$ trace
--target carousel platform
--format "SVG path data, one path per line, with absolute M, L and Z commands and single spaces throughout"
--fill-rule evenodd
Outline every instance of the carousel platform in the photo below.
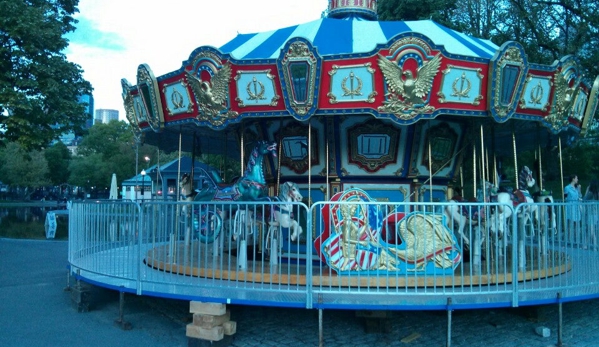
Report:
M 304 286 L 308 285 L 340 287 L 384 287 L 421 288 L 432 286 L 469 286 L 510 284 L 516 281 L 540 280 L 570 271 L 573 266 L 564 250 L 547 250 L 546 254 L 539 256 L 537 248 L 526 247 L 527 266 L 514 273 L 513 264 L 510 257 L 501 257 L 491 261 L 482 260 L 478 265 L 467 260 L 450 275 L 429 275 L 414 273 L 403 273 L 391 272 L 375 274 L 362 274 L 358 271 L 348 275 L 339 275 L 325 264 L 315 265 L 309 270 L 304 259 L 287 254 L 280 255 L 274 263 L 270 258 L 252 247 L 248 248 L 246 260 L 237 257 L 237 250 L 233 249 L 220 255 L 214 254 L 212 245 L 195 242 L 188 246 L 181 242 L 175 246 L 167 244 L 155 247 L 147 251 L 145 258 L 145 265 L 167 273 L 228 281 L 233 281 L 285 285 L 289 284 Z M 508 246 L 506 254 L 510 254 L 512 249 Z

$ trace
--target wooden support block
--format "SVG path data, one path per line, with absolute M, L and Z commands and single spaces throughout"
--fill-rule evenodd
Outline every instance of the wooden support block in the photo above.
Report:
M 226 322 L 230 320 L 230 310 L 227 310 L 224 315 L 208 315 L 196 313 L 193 314 L 193 324 L 205 328 L 210 328 L 221 325 Z
M 195 301 L 190 301 L 190 313 L 194 313 L 218 316 L 218 315 L 222 315 L 226 314 L 226 305 L 221 303 L 211 303 Z
M 214 341 L 218 341 L 223 339 L 224 335 L 224 330 L 223 326 L 217 326 L 210 329 L 206 329 L 189 323 L 186 327 L 186 336 L 188 337 L 206 340 Z
M 228 321 L 223 323 L 224 333 L 226 335 L 232 335 L 236 333 L 236 322 L 234 321 Z

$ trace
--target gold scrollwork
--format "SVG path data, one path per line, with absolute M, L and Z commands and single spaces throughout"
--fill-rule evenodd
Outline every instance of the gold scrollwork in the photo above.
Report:
M 452 92 L 451 96 L 456 97 L 458 97 L 458 99 L 465 98 L 469 98 L 468 94 L 471 90 L 471 82 L 467 77 L 465 73 L 462 73 L 462 75 L 454 80 L 453 85 L 452 83 L 452 88 L 453 94 Z
M 404 197 L 408 195 L 408 190 L 404 187 L 402 186 L 401 188 L 400 186 L 398 190 L 402 193 Z
M 173 90 L 171 94 L 171 102 L 172 102 L 175 109 L 176 110 L 184 107 L 184 100 L 183 96 L 178 90 L 174 89 Z
M 246 99 L 251 101 L 255 100 L 263 100 L 267 99 L 264 96 L 265 92 L 265 88 L 263 84 L 259 81 L 258 81 L 256 77 L 252 77 L 252 81 L 248 82 L 247 86 L 246 87 L 246 91 L 248 94 L 248 98 Z M 253 86 L 253 91 L 252 89 Z
M 546 119 L 554 130 L 558 130 L 567 125 L 569 113 L 573 106 L 574 101 L 580 87 L 582 76 L 576 77 L 575 71 L 576 63 L 572 60 L 565 63 L 559 71 L 556 71 L 554 78 L 554 104 L 549 115 Z M 573 82 L 572 87 L 569 86 L 571 81 Z
M 341 87 L 344 93 L 343 96 L 361 96 L 362 94 L 361 92 L 363 83 L 361 79 L 355 75 L 353 71 L 350 71 L 350 73 L 348 76 L 344 77 L 341 83 Z M 350 88 L 347 88 L 347 82 L 348 78 L 350 81 Z M 354 89 L 354 79 L 357 83 L 357 87 L 356 85 Z
M 188 84 L 182 79 L 174 83 L 168 84 L 163 85 L 162 92 L 166 97 L 169 91 L 169 87 L 173 89 L 170 92 L 170 100 L 174 108 L 173 109 L 167 104 L 166 110 L 169 116 L 180 113 L 192 113 L 194 105 L 187 90 Z M 187 98 L 178 90 L 173 86 L 180 85 L 185 92 Z M 187 107 L 185 105 L 187 101 Z
M 544 95 L 544 90 L 542 85 L 540 81 L 539 81 L 536 86 L 532 87 L 530 92 L 530 96 L 529 103 L 535 105 L 540 105 L 542 99 Z

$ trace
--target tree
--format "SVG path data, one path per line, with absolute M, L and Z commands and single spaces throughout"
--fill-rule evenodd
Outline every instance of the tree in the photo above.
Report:
M 71 158 L 71 152 L 64 143 L 58 141 L 58 142 L 45 150 L 44 155 L 48 164 L 48 177 L 52 185 L 58 185 L 66 183 L 67 179 L 69 176 L 69 166 Z
M 49 184 L 50 182 L 47 177 L 48 173 L 48 164 L 42 152 L 36 150 L 28 151 L 16 143 L 7 143 L 0 156 L 0 158 L 4 164 L 0 170 L 0 175 L 5 183 L 15 187 L 25 187 L 26 189 L 21 190 L 21 198 L 25 198 L 34 191 L 29 188 L 38 188 Z
M 122 180 L 135 175 L 135 150 L 133 144 L 133 133 L 126 121 L 114 121 L 104 124 L 96 124 L 89 129 L 89 134 L 84 136 L 78 148 L 78 156 L 73 159 L 69 168 L 71 172 L 69 183 L 74 185 L 88 187 L 94 186 L 102 189 L 110 187 L 112 173 L 117 173 L 117 179 Z M 149 146 L 145 146 L 148 154 L 152 153 L 153 149 Z M 143 152 L 142 158 L 147 152 Z
M 391 20 L 397 20 L 410 21 L 415 20 L 430 19 L 447 26 L 451 25 L 453 16 L 456 9 L 456 0 L 381 0 L 378 4 L 378 11 L 379 19 L 384 21 Z
M 82 71 L 79 66 L 68 61 L 62 52 L 69 44 L 63 35 L 74 30 L 76 21 L 72 16 L 77 10 L 78 0 L 0 0 L 0 80 L 0 130 L 0 139 L 17 142 L 26 149 L 39 149 L 46 146 L 60 135 L 69 131 L 79 132 L 86 120 L 85 106 L 77 102 L 80 96 L 91 92 L 91 84 L 82 78 Z

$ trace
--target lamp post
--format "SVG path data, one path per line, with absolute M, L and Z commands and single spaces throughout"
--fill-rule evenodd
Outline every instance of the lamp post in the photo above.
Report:
M 141 174 L 142 178 L 141 193 L 142 197 L 141 198 L 143 202 L 144 197 L 145 179 L 146 173 L 145 169 L 142 169 Z

